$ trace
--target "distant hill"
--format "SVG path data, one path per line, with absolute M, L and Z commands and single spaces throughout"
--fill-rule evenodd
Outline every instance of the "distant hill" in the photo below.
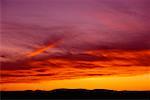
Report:
M 54 89 L 56 90 L 46 91 L 37 90 L 35 91 L 30 90 L 22 91 L 0 91 L 2 100 L 7 99 L 150 99 L 150 91 L 116 91 L 112 90 L 98 89 L 91 90 L 81 89 Z

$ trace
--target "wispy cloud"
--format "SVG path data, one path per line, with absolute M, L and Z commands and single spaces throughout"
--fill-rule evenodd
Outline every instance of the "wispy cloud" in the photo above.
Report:
M 148 73 L 149 68 L 150 56 L 150 44 L 149 40 L 150 36 L 149 21 L 150 15 L 148 12 L 150 8 L 148 4 L 150 0 L 79 0 L 43 0 L 45 1 L 37 0 L 6 0 L 1 3 L 3 4 L 2 9 L 3 14 L 2 25 L 2 46 L 0 46 L 0 52 L 2 83 L 30 82 L 34 82 L 44 80 L 56 80 L 77 78 L 84 77 L 91 77 L 107 75 L 132 75 L 139 74 Z

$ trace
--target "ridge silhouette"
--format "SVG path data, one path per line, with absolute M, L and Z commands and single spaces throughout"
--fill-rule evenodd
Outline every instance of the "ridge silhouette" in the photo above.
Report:
M 56 90 L 47 91 L 39 90 L 31 91 L 33 90 L 17 91 L 0 91 L 2 100 L 5 99 L 149 99 L 150 97 L 150 91 L 117 91 L 113 90 L 99 89 L 90 90 L 84 89 L 54 89 Z

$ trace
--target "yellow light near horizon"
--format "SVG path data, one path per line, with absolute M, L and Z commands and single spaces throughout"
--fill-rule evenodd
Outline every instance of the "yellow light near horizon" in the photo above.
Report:
M 146 75 L 129 76 L 124 77 L 122 76 L 110 76 L 96 77 L 90 78 L 78 79 L 64 80 L 46 81 L 38 83 L 21 83 L 5 84 L 1 84 L 1 90 L 49 90 L 62 88 L 77 89 L 75 88 L 92 89 L 105 89 L 122 90 L 150 90 L 150 85 L 149 87 L 150 81 L 150 74 L 144 74 Z

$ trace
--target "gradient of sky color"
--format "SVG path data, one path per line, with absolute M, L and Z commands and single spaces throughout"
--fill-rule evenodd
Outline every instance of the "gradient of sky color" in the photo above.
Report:
M 35 89 L 45 89 L 46 86 L 48 89 L 63 88 L 91 88 L 89 89 L 98 88 L 116 89 L 139 90 L 149 90 L 148 82 L 150 83 L 149 75 L 150 69 L 150 33 L 150 13 L 149 0 L 1 0 L 1 6 L 1 44 L 0 48 L 1 76 L 2 90 Z M 62 86 L 58 84 L 58 82 L 71 85 Z M 131 83 L 125 86 L 127 79 Z M 137 84 L 137 89 L 132 85 L 136 82 Z M 50 87 L 48 85 L 56 84 L 57 83 L 57 85 Z M 90 82 L 87 86 L 83 82 Z M 42 82 L 47 82 L 42 85 L 39 84 Z M 116 79 L 116 84 L 112 81 Z M 108 86 L 110 82 L 112 86 Z M 36 87 L 32 88 L 35 84 Z M 76 83 L 78 84 L 71 84 Z

